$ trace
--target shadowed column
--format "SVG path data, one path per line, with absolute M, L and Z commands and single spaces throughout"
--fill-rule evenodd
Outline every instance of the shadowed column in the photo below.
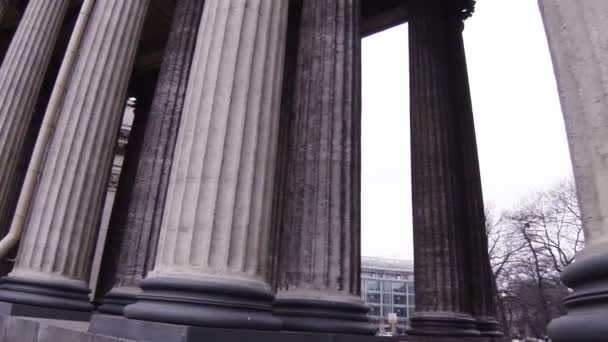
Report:
M 55 45 L 69 5 L 69 0 L 50 1 L 46 0 L 31 0 L 28 5 L 12 40 L 0 70 L 0 128 L 0 213 L 1 223 L 9 225 L 14 205 L 8 202 L 14 200 L 15 194 L 19 192 L 19 188 L 14 185 L 18 182 L 18 170 L 29 127 L 32 120 L 35 108 L 51 59 Z M 0 227 L 1 237 L 7 232 L 8 226 Z M 0 13 L 6 5 L 7 1 L 0 1 Z
M 275 314 L 282 318 L 284 330 L 331 332 L 359 334 L 372 334 L 375 330 L 366 317 L 367 309 L 360 296 L 360 71 L 359 1 L 339 0 L 329 2 L 324 0 L 306 0 L 302 2 L 297 53 L 292 94 L 284 94 L 292 97 L 284 113 L 288 119 L 282 128 L 290 131 L 279 144 L 286 149 L 282 189 L 278 228 L 280 236 L 280 251 L 278 256 L 277 297 L 274 304 Z
M 48 148 L 22 241 L 14 271 L 4 278 L 0 290 L 0 300 L 8 302 L 79 311 L 88 311 L 93 309 L 88 297 L 88 281 L 94 244 L 112 158 L 115 139 L 126 100 L 126 92 L 148 4 L 148 0 L 104 0 L 97 3 L 93 10 L 72 75 L 68 83 L 64 100 L 59 110 L 55 131 Z
M 494 278 L 488 255 L 488 247 L 485 216 L 473 113 L 462 30 L 464 25 L 458 30 L 450 30 L 450 36 L 451 48 L 449 53 L 450 63 L 450 77 L 453 103 L 456 113 L 457 120 L 454 129 L 458 130 L 457 144 L 460 148 L 460 161 L 458 162 L 461 191 L 458 203 L 461 207 L 462 219 L 461 229 L 465 235 L 466 244 L 462 249 L 465 253 L 465 261 L 469 268 L 467 285 L 471 304 L 471 312 L 476 320 L 477 328 L 483 336 L 493 336 L 498 337 L 503 335 L 496 319 L 496 303 Z
M 454 32 L 461 32 L 460 8 L 457 2 L 437 0 L 419 0 L 411 3 L 411 16 L 409 21 L 411 134 L 412 178 L 412 194 L 415 262 L 416 311 L 411 319 L 409 333 L 419 335 L 480 336 L 475 320 L 471 315 L 469 280 L 469 271 L 465 251 L 467 226 L 463 225 L 467 217 L 460 203 L 465 200 L 462 183 L 459 138 L 460 107 L 455 106 L 454 98 L 459 91 L 454 81 L 461 75 L 454 70 Z
M 101 305 L 98 310 L 105 313 L 122 314 L 124 306 L 135 302 L 135 295 L 140 292 L 139 283 L 153 266 L 163 212 L 173 153 L 184 102 L 189 73 L 204 2 L 203 0 L 178 0 L 167 46 L 151 108 L 145 126 L 138 160 L 128 160 L 127 163 L 135 163 L 133 168 L 127 168 L 125 172 L 135 174 L 130 183 L 120 186 L 118 192 L 118 202 L 112 215 L 100 283 L 102 292 L 106 294 L 100 299 Z
M 206 0 L 200 26 L 177 140 L 154 269 L 140 284 L 143 290 L 136 303 L 125 307 L 125 315 L 130 318 L 189 325 L 251 329 L 279 329 L 281 324 L 271 311 L 271 302 L 274 297 L 266 278 L 270 260 L 268 251 L 272 194 L 286 30 L 288 1 L 258 0 Z

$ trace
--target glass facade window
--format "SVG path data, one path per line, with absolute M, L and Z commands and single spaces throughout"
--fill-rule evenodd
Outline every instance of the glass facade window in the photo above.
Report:
M 394 295 L 393 297 L 393 301 L 395 305 L 405 305 L 406 303 L 406 299 L 404 295 Z
M 409 315 L 414 309 L 414 303 L 413 268 L 411 263 L 399 264 L 397 269 L 393 260 L 388 259 L 386 270 L 381 264 L 375 264 L 376 267 L 365 267 L 365 256 L 362 261 L 362 280 L 361 284 L 362 294 L 362 298 L 370 308 L 368 315 L 374 324 L 380 324 L 382 321 L 388 329 L 388 325 L 387 321 L 389 313 L 395 313 L 399 320 L 397 326 L 398 333 L 404 333 Z M 411 298 L 411 302 L 407 301 Z
M 368 303 L 380 303 L 380 294 L 374 293 L 367 293 L 366 296 L 366 300 L 364 300 Z
M 403 282 L 393 282 L 392 284 L 392 288 L 393 292 L 405 293 L 406 291 L 406 284 Z
M 377 280 L 365 280 L 367 292 L 368 291 L 380 291 L 380 282 Z

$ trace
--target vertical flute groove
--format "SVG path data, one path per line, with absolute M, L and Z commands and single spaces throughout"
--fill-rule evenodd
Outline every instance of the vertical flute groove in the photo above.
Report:
M 138 159 L 133 161 L 137 165 L 126 172 L 133 172 L 133 184 L 125 184 L 133 189 L 119 188 L 118 203 L 111 219 L 109 239 L 104 258 L 104 266 L 101 283 L 102 291 L 129 289 L 133 291 L 153 266 L 163 212 L 174 149 L 188 82 L 196 37 L 204 5 L 204 0 L 178 0 L 169 37 L 154 96 L 143 131 L 143 139 Z
M 92 247 L 100 212 L 114 145 L 115 134 L 118 129 L 125 100 L 127 86 L 148 4 L 147 0 L 110 0 L 99 2 L 92 12 L 91 19 L 81 47 L 82 54 L 77 57 L 75 69 L 58 115 L 56 131 L 48 147 L 46 159 L 32 206 L 13 276 L 25 275 L 33 273 L 53 276 L 79 282 L 87 282 L 92 256 Z
M 274 169 L 276 137 L 285 37 L 287 1 L 241 0 L 207 0 L 200 26 L 176 146 L 161 230 L 156 264 L 151 276 L 184 274 L 234 277 L 266 282 L 266 256 L 269 231 L 270 194 L 272 190 L 270 169 Z
M 465 313 L 469 313 L 466 290 L 466 272 L 462 247 L 463 237 L 460 204 L 462 194 L 457 166 L 461 164 L 460 153 L 457 149 L 457 127 L 458 119 L 451 102 L 451 91 L 456 91 L 450 82 L 449 46 L 451 37 L 446 33 L 451 30 L 450 16 L 441 14 L 445 9 L 428 9 L 436 5 L 430 5 L 412 18 L 410 25 L 411 97 L 412 173 L 416 262 L 418 274 L 416 284 L 416 311 L 429 312 L 435 311 Z
M 0 69 L 0 100 L 0 217 L 12 218 L 8 211 L 13 207 L 7 202 L 16 196 L 13 193 L 20 190 L 12 185 L 17 179 L 18 165 L 25 141 L 27 130 L 32 119 L 35 107 L 52 55 L 57 38 L 66 14 L 69 1 L 65 0 L 54 1 L 32 0 L 28 5 L 10 45 L 3 63 Z M 0 229 L 3 235 L 11 222 L 0 222 L 3 226 Z M 3 8 L 7 5 L 7 1 L 0 1 L 0 19 L 1 21 Z
M 358 267 L 350 266 L 358 263 L 359 248 L 356 237 L 360 228 L 358 217 L 358 195 L 359 141 L 360 137 L 356 124 L 360 119 L 360 108 L 356 102 L 360 73 L 358 61 L 358 2 L 341 0 L 329 3 L 313 0 L 303 2 L 301 17 L 299 44 L 294 81 L 293 100 L 292 105 L 285 109 L 291 117 L 291 133 L 279 144 L 287 146 L 283 193 L 285 204 L 282 204 L 279 225 L 281 237 L 278 276 L 278 296 L 311 295 L 316 291 L 327 291 L 351 301 L 358 295 L 359 282 Z

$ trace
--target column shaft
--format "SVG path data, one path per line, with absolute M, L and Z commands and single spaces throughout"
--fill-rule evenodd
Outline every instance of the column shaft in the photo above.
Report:
M 277 293 L 275 312 L 283 319 L 283 329 L 292 330 L 371 334 L 375 330 L 366 317 L 367 309 L 360 297 L 360 72 L 359 1 L 339 0 L 329 2 L 321 0 L 307 0 L 302 2 L 295 72 L 292 76 L 294 84 L 289 105 L 284 113 L 288 118 L 285 129 L 290 132 L 280 144 L 286 149 L 283 180 L 279 220 L 280 244 Z
M 563 283 L 574 290 L 564 301 L 568 311 L 567 315 L 553 320 L 547 329 L 554 342 L 602 341 L 608 334 L 608 328 L 605 318 L 608 314 L 608 195 L 607 187 L 608 183 L 608 117 L 605 112 L 608 107 L 608 57 L 606 53 L 608 46 L 605 34 L 608 30 L 608 3 L 601 0 L 578 2 L 559 0 L 540 0 L 539 4 L 548 40 L 557 82 L 569 146 L 585 238 L 585 248 L 576 255 L 576 260 L 561 273 Z
M 117 197 L 119 202 L 112 217 L 102 272 L 101 284 L 103 296 L 99 311 L 107 313 L 121 314 L 124 306 L 135 302 L 135 295 L 140 292 L 138 285 L 152 267 L 156 254 L 156 250 L 177 134 L 183 107 L 195 42 L 204 4 L 204 0 L 179 0 L 176 9 L 167 46 L 151 108 L 144 128 L 135 127 L 134 130 L 143 129 L 143 141 L 140 146 L 141 150 L 136 160 L 128 160 L 127 163 L 134 166 L 125 169 L 125 179 L 131 179 L 127 184 L 120 184 Z
M 250 0 L 207 0 L 203 10 L 181 122 L 177 140 L 154 269 L 141 284 L 143 291 L 136 303 L 125 308 L 125 315 L 130 318 L 204 326 L 264 329 L 277 329 L 280 323 L 271 313 L 270 303 L 273 298 L 267 279 L 271 205 L 283 60 L 284 56 L 288 1 Z
M 453 31 L 460 32 L 462 23 L 454 6 L 438 0 L 413 2 L 409 27 L 410 63 L 410 98 L 412 166 L 412 193 L 416 286 L 416 312 L 410 320 L 411 326 L 409 332 L 413 334 L 458 336 L 463 335 L 475 336 L 480 334 L 471 315 L 468 284 L 468 267 L 465 263 L 464 215 L 459 204 L 464 199 L 460 186 L 461 182 L 459 169 L 462 165 L 458 143 L 458 112 L 453 103 L 454 91 L 452 63 L 453 53 Z
M 126 101 L 126 92 L 144 19 L 148 4 L 148 0 L 104 0 L 95 6 L 78 55 L 75 68 L 69 82 L 63 103 L 59 111 L 55 131 L 49 145 L 20 248 L 15 268 L 4 281 L 0 289 L 0 299 L 4 301 L 83 311 L 93 309 L 88 299 L 88 281 L 94 243 L 112 158 L 115 140 Z
M 502 336 L 496 317 L 495 283 L 489 259 L 484 207 L 474 121 L 463 38 L 461 30 L 452 30 L 450 40 L 452 44 L 450 57 L 451 87 L 454 108 L 458 119 L 456 128 L 459 133 L 457 146 L 460 146 L 459 174 L 461 187 L 460 198 L 457 202 L 463 215 L 462 228 L 466 241 L 464 249 L 466 258 L 465 262 L 469 268 L 468 277 L 469 297 L 471 301 L 471 312 L 476 320 L 477 328 L 483 336 Z
M 12 40 L 0 70 L 0 128 L 0 213 L 1 223 L 9 225 L 15 207 L 9 202 L 14 200 L 15 194 L 19 192 L 19 188 L 15 186 L 18 176 L 18 171 L 21 154 L 30 152 L 24 150 L 28 129 L 32 120 L 37 101 L 49 66 L 56 42 L 68 8 L 69 0 L 50 1 L 46 0 L 31 0 L 28 5 Z M 0 230 L 2 236 L 8 231 L 8 226 L 2 226 Z M 2 7 L 6 2 L 0 1 L 0 12 Z

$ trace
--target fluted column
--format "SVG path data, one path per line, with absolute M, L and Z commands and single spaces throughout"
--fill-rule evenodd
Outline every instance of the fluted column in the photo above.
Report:
M 456 112 L 458 136 L 457 144 L 460 148 L 460 160 L 458 164 L 461 189 L 460 196 L 457 202 L 463 215 L 461 228 L 465 237 L 465 262 L 469 269 L 467 282 L 471 304 L 471 312 L 476 321 L 477 328 L 483 336 L 502 336 L 496 316 L 495 282 L 488 254 L 488 246 L 485 222 L 485 214 L 474 121 L 463 38 L 461 30 L 451 30 L 450 69 L 450 76 L 453 105 Z
M 92 310 L 88 297 L 88 280 L 97 228 L 113 154 L 114 143 L 126 101 L 126 91 L 134 60 L 137 46 L 148 4 L 148 0 L 103 0 L 98 2 L 93 10 L 62 105 L 59 110 L 55 131 L 49 145 L 30 213 L 14 270 L 3 281 L 0 291 L 0 300 L 10 302 L 81 311 Z
M 463 167 L 458 144 L 459 134 L 460 109 L 454 104 L 455 88 L 454 80 L 462 74 L 454 70 L 453 32 L 460 34 L 462 23 L 456 3 L 439 0 L 412 1 L 409 25 L 410 74 L 410 109 L 413 224 L 414 232 L 416 311 L 410 321 L 409 334 L 461 336 L 481 335 L 471 314 L 470 295 L 468 285 L 469 272 L 465 252 L 465 229 L 463 223 L 466 216 L 459 202 L 464 200 L 461 185 L 463 181 L 459 168 Z
M 579 342 L 604 341 L 608 335 L 606 320 L 608 313 L 608 190 L 608 154 L 608 87 L 606 81 L 608 77 L 608 40 L 604 39 L 608 28 L 608 2 L 600 0 L 579 1 L 555 0 L 540 0 L 539 4 L 553 62 L 569 146 L 585 238 L 585 248 L 576 255 L 576 260 L 561 273 L 562 282 L 574 290 L 564 301 L 568 312 L 565 316 L 555 319 L 549 324 L 548 332 L 554 342 Z
M 322 0 L 306 0 L 302 2 L 296 62 L 292 93 L 283 95 L 293 97 L 283 114 L 289 119 L 282 128 L 290 131 L 279 144 L 286 148 L 283 180 L 278 228 L 280 241 L 277 294 L 274 306 L 276 314 L 282 318 L 284 330 L 315 331 L 364 334 L 373 334 L 374 328 L 366 318 L 367 308 L 362 302 L 360 295 L 360 62 L 359 1 L 339 0 L 329 2 Z
M 112 217 L 102 272 L 101 284 L 104 295 L 98 310 L 105 313 L 122 314 L 124 306 L 135 302 L 135 295 L 140 292 L 139 283 L 153 266 L 163 212 L 173 153 L 184 102 L 189 73 L 204 2 L 203 0 L 178 0 L 167 46 L 151 108 L 145 126 L 138 160 L 128 160 L 127 163 L 135 163 L 135 167 L 125 169 L 125 173 L 134 173 L 133 177 L 127 176 L 131 181 L 118 189 L 118 204 Z
M 14 185 L 18 182 L 18 169 L 22 153 L 30 153 L 24 149 L 28 128 L 32 120 L 36 104 L 48 69 L 55 45 L 69 5 L 69 0 L 50 1 L 46 0 L 30 0 L 0 68 L 0 126 L 0 218 L 3 225 L 0 229 L 0 236 L 4 236 L 11 222 L 3 218 L 10 218 L 14 209 L 14 205 L 8 201 L 13 201 L 20 188 Z M 0 1 L 0 20 L 2 17 L 2 11 L 8 1 Z
M 125 308 L 125 315 L 130 318 L 190 325 L 260 329 L 277 329 L 281 324 L 272 316 L 270 304 L 274 297 L 267 280 L 270 215 L 283 60 L 284 56 L 288 1 L 260 0 L 207 0 L 204 6 L 177 140 L 154 269 L 141 284 L 143 291 L 137 302 Z

